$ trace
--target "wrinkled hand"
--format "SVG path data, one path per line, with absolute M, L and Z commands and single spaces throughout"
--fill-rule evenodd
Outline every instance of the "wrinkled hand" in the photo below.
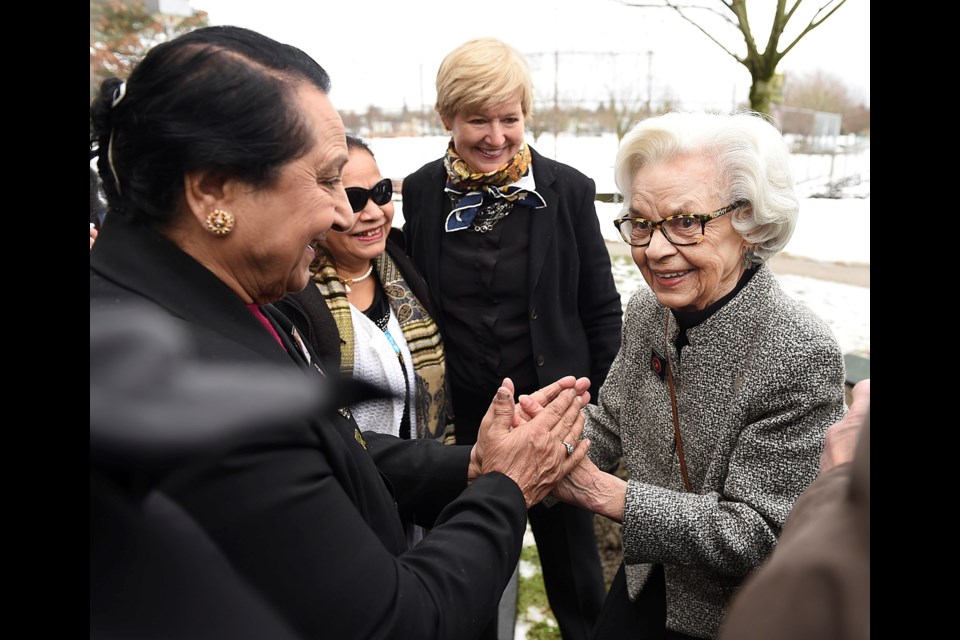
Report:
M 572 388 L 576 390 L 584 407 L 589 403 L 591 397 L 589 391 L 590 381 L 587 377 L 577 378 L 567 376 L 529 395 L 521 395 L 518 400 L 514 422 L 514 426 L 518 426 L 532 419 L 548 403 L 555 398 L 563 389 Z
M 547 404 L 558 396 L 565 389 L 577 388 L 584 406 L 590 399 L 589 393 L 584 393 L 589 384 L 587 378 L 576 379 L 572 376 L 566 376 L 535 392 L 532 397 L 537 400 L 528 400 L 532 396 L 521 395 L 515 409 L 515 414 L 510 425 L 514 428 L 526 423 Z M 468 474 L 468 481 L 479 475 L 485 442 L 479 438 L 473 449 L 471 455 L 471 468 Z M 503 383 L 512 395 L 515 389 L 511 379 L 505 378 Z M 482 422 L 480 429 L 484 429 L 483 425 L 493 417 L 488 413 Z M 523 410 L 520 405 L 525 402 L 530 408 L 530 414 Z
M 579 441 L 583 427 L 580 394 L 574 389 L 560 384 L 546 393 L 556 393 L 531 420 L 515 426 L 517 413 L 513 398 L 514 389 L 511 379 L 505 378 L 480 425 L 477 442 L 472 451 L 468 477 L 472 479 L 483 474 L 501 472 L 515 481 L 523 493 L 527 508 L 539 503 L 566 474 L 585 458 L 589 444 L 588 440 Z M 562 441 L 578 443 L 572 455 L 567 453 Z
M 837 422 L 831 425 L 826 431 L 823 451 L 820 458 L 820 474 L 824 473 L 837 466 L 853 460 L 858 439 L 870 406 L 870 379 L 864 379 L 856 384 L 852 391 L 852 402 L 845 415 Z
M 555 486 L 550 496 L 563 502 L 577 506 L 622 523 L 623 519 L 626 490 L 626 482 L 613 474 L 605 472 L 598 468 L 588 456 L 584 456 L 580 463 Z M 548 399 L 557 393 L 555 386 L 565 386 L 570 384 L 572 376 L 561 380 L 533 394 L 520 396 L 517 408 L 517 419 L 522 423 L 530 420 L 542 411 Z M 591 397 L 588 391 L 591 382 L 586 377 L 574 380 L 574 389 L 579 393 L 585 407 Z

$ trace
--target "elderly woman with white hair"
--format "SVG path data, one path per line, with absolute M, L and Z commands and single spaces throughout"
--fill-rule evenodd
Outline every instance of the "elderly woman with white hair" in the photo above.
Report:
M 583 436 L 593 441 L 588 457 L 555 491 L 556 496 L 622 523 L 624 560 L 604 605 L 594 637 L 715 638 L 730 598 L 745 577 L 771 553 L 796 498 L 816 478 L 825 429 L 844 415 L 844 362 L 835 336 L 819 317 L 784 292 L 766 262 L 786 245 L 794 229 L 799 209 L 787 146 L 780 132 L 759 113 L 736 114 L 672 113 L 641 121 L 624 137 L 615 162 L 616 182 L 625 199 L 623 214 L 615 222 L 647 284 L 632 295 L 625 312 L 621 346 L 595 403 L 584 408 L 588 417 Z M 623 458 L 628 475 L 626 481 L 608 472 Z M 529 398 L 520 401 L 527 418 L 538 410 Z

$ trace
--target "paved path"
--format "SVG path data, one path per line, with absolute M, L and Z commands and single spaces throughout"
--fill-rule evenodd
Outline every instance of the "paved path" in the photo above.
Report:
M 792 256 L 788 254 L 781 253 L 774 256 L 770 261 L 771 270 L 777 274 L 788 274 L 805 276 L 817 279 L 837 282 L 870 288 L 870 272 L 869 265 L 822 262 L 803 257 Z M 611 255 L 630 255 L 629 245 L 619 242 L 608 242 L 606 244 Z

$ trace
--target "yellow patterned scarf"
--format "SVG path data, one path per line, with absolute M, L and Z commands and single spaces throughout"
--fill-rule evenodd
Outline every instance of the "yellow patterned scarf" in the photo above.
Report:
M 532 158 L 528 145 L 524 142 L 512 160 L 492 172 L 480 173 L 474 172 L 455 150 L 453 139 L 451 140 L 444 157 L 444 165 L 447 175 L 445 191 L 455 197 L 455 203 L 445 222 L 445 229 L 449 232 L 462 230 L 468 228 L 481 208 L 488 203 L 501 199 L 511 203 L 525 205 L 535 208 L 542 208 L 547 205 L 541 195 L 536 192 L 532 174 L 530 170 Z
M 430 316 L 413 294 L 393 260 L 385 251 L 374 262 L 374 272 L 386 293 L 389 304 L 398 320 L 412 357 L 415 377 L 415 402 L 418 437 L 440 438 L 444 432 L 446 415 L 445 372 L 445 355 L 438 327 Z M 346 375 L 352 375 L 354 362 L 354 334 L 350 306 L 345 290 L 331 261 L 321 251 L 311 267 L 311 278 L 321 293 L 336 322 L 341 340 L 341 359 L 340 370 Z

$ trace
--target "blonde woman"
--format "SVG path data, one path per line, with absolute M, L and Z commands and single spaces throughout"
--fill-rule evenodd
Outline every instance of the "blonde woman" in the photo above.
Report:
M 530 393 L 558 375 L 588 376 L 595 390 L 601 385 L 620 344 L 621 305 L 595 209 L 595 183 L 578 170 L 540 155 L 525 140 L 525 120 L 530 116 L 533 92 L 528 64 L 520 52 L 499 40 L 486 38 L 468 41 L 447 55 L 438 72 L 436 109 L 451 138 L 443 156 L 404 178 L 402 197 L 407 251 L 427 282 L 443 325 L 458 445 L 474 442 L 490 393 L 505 375 L 513 379 L 519 393 Z M 588 638 L 606 592 L 590 512 L 567 505 L 533 507 L 528 515 L 540 555 L 548 598 L 565 640 Z

